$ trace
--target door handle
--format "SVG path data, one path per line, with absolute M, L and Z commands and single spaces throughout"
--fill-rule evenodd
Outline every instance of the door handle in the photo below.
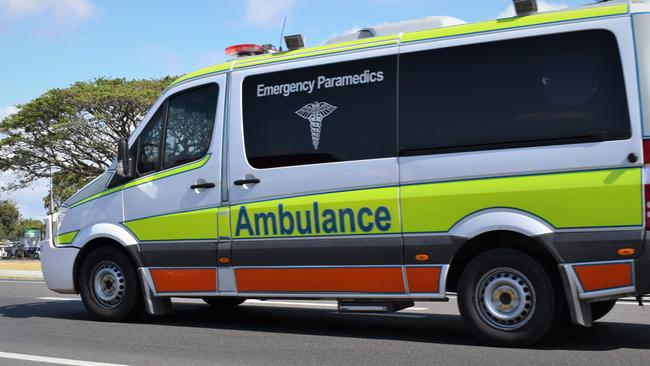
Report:
M 260 179 L 255 178 L 251 178 L 249 179 L 242 179 L 234 181 L 234 184 L 238 186 L 242 186 L 248 184 L 257 184 L 261 182 Z
M 190 187 L 192 190 L 197 189 L 209 189 L 217 187 L 215 183 L 202 183 L 200 184 L 195 184 Z

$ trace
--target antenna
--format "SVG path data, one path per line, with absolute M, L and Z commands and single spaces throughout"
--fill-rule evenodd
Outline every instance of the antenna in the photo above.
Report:
M 279 51 L 281 52 L 283 51 L 282 44 L 284 36 L 285 28 L 287 20 L 287 17 L 284 18 L 284 19 L 282 28 L 281 33 L 279 45 Z

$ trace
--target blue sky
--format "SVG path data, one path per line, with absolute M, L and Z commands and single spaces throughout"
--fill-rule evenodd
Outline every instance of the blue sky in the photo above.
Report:
M 96 0 L 0 0 L 0 119 L 16 110 L 14 105 L 27 102 L 49 89 L 66 86 L 76 81 L 101 77 L 150 78 L 181 74 L 225 60 L 224 49 L 230 45 L 240 43 L 279 43 L 282 18 L 288 17 L 286 34 L 303 33 L 309 45 L 317 45 L 336 35 L 355 28 L 434 15 L 450 15 L 470 22 L 491 19 L 505 15 L 511 5 L 511 0 L 284 0 L 190 0 L 182 1 L 160 0 L 156 1 Z M 25 217 L 42 218 L 45 214 L 41 198 L 47 194 L 47 181 L 21 191 L 0 194 L 1 199 L 11 198 L 17 202 Z M 547 9 L 585 4 L 593 1 L 559 0 L 540 2 L 540 8 Z M 11 179 L 10 173 L 0 176 L 0 184 Z

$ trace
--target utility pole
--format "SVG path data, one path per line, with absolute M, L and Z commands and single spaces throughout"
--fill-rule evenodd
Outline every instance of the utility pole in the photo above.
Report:
M 54 194 L 53 190 L 54 186 L 53 179 L 53 168 L 51 164 L 50 167 L 50 215 L 53 215 L 55 211 L 54 210 Z

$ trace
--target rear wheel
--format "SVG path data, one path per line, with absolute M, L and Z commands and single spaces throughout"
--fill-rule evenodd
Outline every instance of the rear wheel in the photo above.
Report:
M 232 308 L 237 306 L 243 303 L 245 299 L 238 298 L 216 297 L 209 298 L 203 298 L 203 301 L 215 308 Z
M 616 304 L 616 300 L 610 300 L 606 301 L 596 302 L 589 304 L 591 305 L 592 319 L 594 322 L 603 318 L 613 309 Z
M 123 321 L 142 311 L 143 307 L 142 295 L 136 270 L 127 255 L 117 249 L 110 247 L 100 247 L 91 251 L 84 260 L 80 268 L 79 285 L 82 301 L 89 312 L 97 319 L 107 321 Z
M 458 303 L 461 314 L 473 335 L 486 344 L 498 346 L 525 346 L 536 342 L 554 328 L 560 312 L 561 297 L 557 294 L 550 277 L 544 268 L 528 255 L 518 251 L 507 249 L 497 249 L 482 254 L 470 262 L 460 277 Z

